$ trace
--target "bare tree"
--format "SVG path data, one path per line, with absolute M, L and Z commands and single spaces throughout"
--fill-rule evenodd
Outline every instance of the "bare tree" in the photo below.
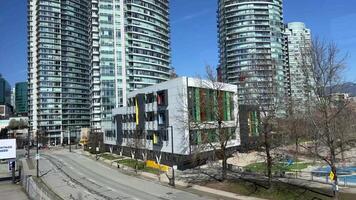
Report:
M 146 161 L 147 159 L 147 158 L 146 137 L 143 130 L 138 129 L 134 131 L 133 132 L 130 138 L 127 138 L 127 146 L 130 148 L 131 158 L 135 160 L 135 171 L 137 174 L 138 166 L 138 160 L 140 156 L 142 155 L 143 160 Z
M 8 128 L 11 130 L 15 130 L 19 129 L 20 123 L 19 121 L 15 119 L 11 119 L 9 123 Z
M 178 77 L 178 73 L 177 75 L 176 71 L 174 67 L 170 70 L 170 79 L 174 79 Z
M 189 100 L 188 105 L 182 105 L 182 111 L 188 115 L 188 119 L 182 119 L 183 128 L 190 130 L 190 142 L 193 150 L 192 153 L 196 156 L 197 162 L 201 162 L 199 158 L 202 153 L 210 152 L 213 157 L 217 157 L 222 160 L 221 169 L 221 180 L 226 179 L 228 166 L 227 161 L 228 157 L 233 153 L 229 148 L 231 145 L 231 141 L 236 139 L 236 130 L 238 129 L 237 108 L 238 110 L 236 92 L 228 92 L 225 83 L 217 82 L 218 78 L 214 70 L 210 66 L 206 66 L 206 79 L 197 78 L 198 82 L 199 88 L 191 88 L 187 93 Z
M 103 142 L 103 133 L 101 132 L 97 132 L 91 131 L 89 135 L 88 146 L 91 154 L 92 153 L 98 153 L 96 148 L 99 148 L 99 152 L 102 151 L 103 147 L 104 147 Z
M 281 118 L 282 130 L 281 129 L 283 135 L 284 134 L 286 138 L 286 145 L 294 144 L 295 148 L 293 153 L 294 153 L 294 159 L 296 160 L 298 159 L 298 155 L 300 152 L 300 146 L 299 144 L 305 139 L 307 135 L 305 131 L 306 122 L 305 117 L 305 113 L 301 112 L 300 112 L 295 108 L 297 103 L 297 102 L 293 101 L 293 99 L 290 99 L 287 105 L 287 114 L 286 118 L 282 119 Z
M 242 105 L 249 105 L 257 107 L 260 116 L 259 127 L 258 131 L 260 135 L 259 139 L 257 142 L 257 150 L 262 152 L 262 156 L 266 158 L 266 168 L 269 187 L 272 188 L 272 181 L 273 175 L 272 171 L 274 160 L 280 158 L 279 151 L 276 150 L 284 143 L 281 132 L 280 119 L 285 117 L 287 105 L 285 103 L 287 99 L 285 97 L 285 92 L 280 84 L 281 84 L 278 75 L 281 70 L 280 67 L 281 63 L 277 63 L 271 56 L 269 51 L 265 53 L 251 56 L 251 67 L 253 68 L 260 69 L 263 74 L 259 75 L 264 78 L 257 81 L 253 72 L 240 73 L 239 84 L 239 95 L 243 94 Z
M 338 181 L 337 168 L 339 160 L 339 156 L 354 146 L 355 142 L 354 129 L 352 126 L 354 122 L 347 117 L 352 116 L 349 106 L 350 101 L 346 100 L 335 99 L 332 95 L 336 92 L 335 88 L 342 86 L 342 74 L 346 66 L 347 55 L 342 55 L 336 44 L 332 42 L 329 43 L 318 39 L 315 39 L 310 47 L 304 50 L 301 61 L 301 66 L 305 74 L 313 79 L 308 86 L 310 88 L 311 96 L 308 106 L 306 118 L 309 123 L 309 132 L 312 133 L 309 138 L 311 142 L 300 145 L 310 153 L 330 166 L 331 170 L 334 175 L 334 186 L 338 189 Z M 340 198 L 337 189 L 335 191 L 335 199 Z M 311 67 L 308 63 L 312 63 Z

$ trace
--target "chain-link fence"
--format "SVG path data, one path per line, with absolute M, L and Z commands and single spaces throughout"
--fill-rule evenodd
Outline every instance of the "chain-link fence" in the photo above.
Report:
M 280 171 L 275 171 L 273 175 L 276 178 L 283 178 L 301 180 L 314 182 L 319 183 L 327 184 L 331 184 L 334 182 L 329 179 L 329 173 L 324 172 L 320 173 L 318 173 L 314 171 L 301 171 L 295 170 L 297 171 L 286 171 L 288 172 Z M 351 187 L 356 187 L 356 175 L 354 174 L 350 174 L 348 175 L 339 175 L 338 177 L 338 181 L 340 186 Z M 229 165 L 228 168 L 231 172 L 236 173 L 238 173 L 248 175 L 266 175 L 252 172 L 247 172 L 241 167 L 233 165 Z

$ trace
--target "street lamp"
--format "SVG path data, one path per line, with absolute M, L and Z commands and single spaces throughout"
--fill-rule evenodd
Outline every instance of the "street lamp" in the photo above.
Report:
M 169 184 L 174 187 L 175 185 L 175 178 L 174 163 L 174 150 L 173 135 L 173 126 L 168 126 L 166 127 L 171 129 L 171 146 L 172 162 L 171 160 L 172 164 L 171 166 L 172 170 L 172 178 L 170 180 Z
M 36 144 L 37 142 L 36 147 L 37 145 L 36 150 L 36 176 L 39 177 L 39 135 L 40 131 L 37 130 L 36 133 Z
M 71 135 L 71 129 L 69 128 L 67 128 L 67 136 L 68 134 L 67 138 L 68 136 L 68 141 L 67 141 L 69 148 L 69 152 L 71 152 L 71 139 L 70 141 Z
M 69 141 L 68 139 L 69 145 L 69 152 L 71 152 L 71 131 L 69 131 Z
M 27 159 L 31 158 L 30 157 L 30 132 L 28 129 L 27 140 L 27 144 L 28 142 L 27 147 Z
M 78 136 L 77 132 L 80 128 L 80 126 L 75 126 L 74 129 L 69 128 L 68 131 L 68 138 L 69 152 L 71 152 L 71 131 L 74 130 L 75 132 L 75 140 L 77 140 L 77 134 Z

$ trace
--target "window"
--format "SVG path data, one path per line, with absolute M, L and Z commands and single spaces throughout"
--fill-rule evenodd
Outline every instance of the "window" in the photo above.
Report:
M 160 137 L 162 141 L 168 141 L 169 137 L 168 139 L 168 131 L 166 130 L 161 130 L 160 133 Z
M 166 123 L 166 112 L 162 111 L 158 113 L 158 125 L 165 125 Z
M 190 131 L 190 145 L 196 145 L 201 144 L 201 136 L 200 131 Z
M 150 121 L 148 122 L 153 121 L 155 120 L 155 113 L 153 112 L 147 112 L 146 115 L 146 121 Z
M 153 93 L 150 93 L 146 95 L 146 103 L 153 103 L 155 101 L 155 97 Z
M 153 131 L 147 131 L 146 139 L 149 140 L 153 140 Z
M 105 131 L 105 136 L 108 137 L 116 137 L 115 131 L 114 131 L 109 130 Z
M 162 106 L 166 106 L 167 104 L 167 94 L 166 96 L 167 91 L 165 90 L 163 91 L 161 91 L 157 92 L 157 105 Z

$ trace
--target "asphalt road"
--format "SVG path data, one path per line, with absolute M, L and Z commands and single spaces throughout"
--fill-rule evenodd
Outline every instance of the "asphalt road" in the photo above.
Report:
M 57 193 L 66 199 L 102 199 L 135 200 L 205 200 L 211 198 L 204 196 L 199 196 L 195 194 L 161 185 L 158 183 L 152 181 L 139 178 L 121 173 L 117 170 L 111 168 L 76 153 L 70 153 L 66 151 L 56 151 L 52 152 L 47 152 L 43 154 L 43 158 L 40 165 L 42 176 L 46 183 Z

